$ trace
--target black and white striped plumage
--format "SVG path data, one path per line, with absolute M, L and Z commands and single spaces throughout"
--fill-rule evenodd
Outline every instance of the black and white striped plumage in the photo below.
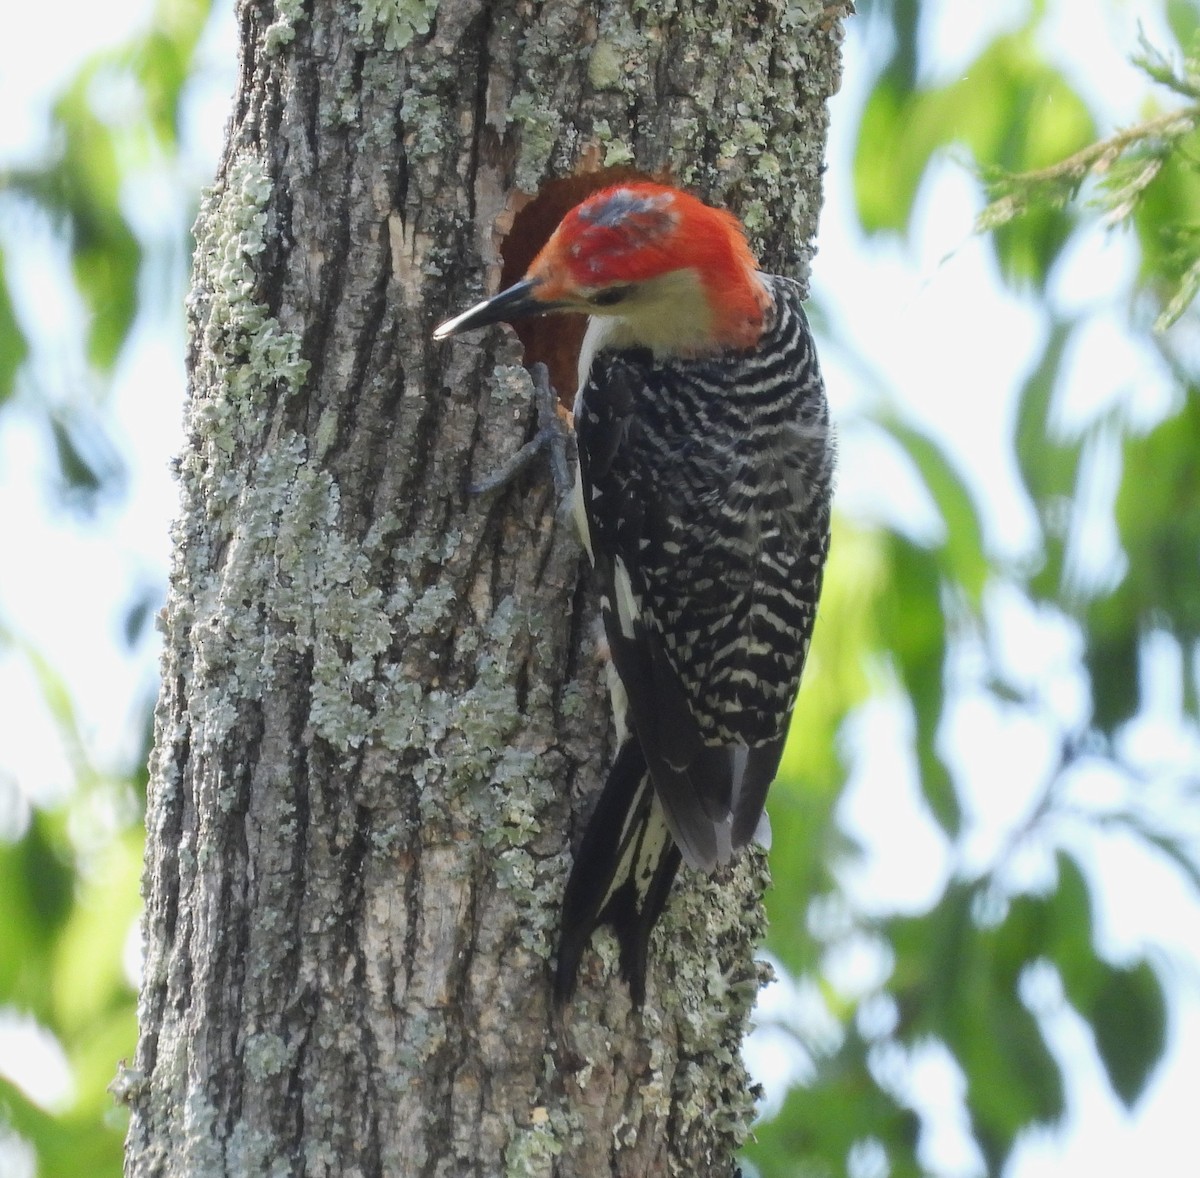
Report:
M 643 993 L 648 939 L 681 859 L 708 872 L 753 838 L 762 818 L 766 794 L 778 768 L 812 632 L 829 538 L 833 449 L 823 386 L 798 286 L 785 278 L 762 275 L 772 302 L 759 343 L 746 350 L 720 350 L 693 358 L 662 357 L 644 348 L 597 349 L 574 407 L 580 466 L 576 510 L 599 581 L 605 633 L 619 685 L 613 696 L 623 745 L 573 867 L 564 905 L 557 983 L 560 1000 L 570 996 L 582 951 L 596 926 L 611 922 L 621 944 L 622 969 L 638 1001 Z
M 502 321 L 554 311 L 589 315 L 574 415 L 579 455 L 575 508 L 580 530 L 599 580 L 620 748 L 576 857 L 565 893 L 556 980 L 558 1000 L 570 998 L 586 944 L 599 924 L 612 924 L 620 945 L 621 968 L 637 1003 L 643 999 L 649 938 L 682 860 L 709 872 L 754 838 L 780 758 L 814 623 L 829 535 L 833 451 L 822 381 L 796 283 L 760 274 L 738 219 L 674 187 L 632 180 L 594 193 L 566 214 L 517 283 L 436 327 L 435 340 Z

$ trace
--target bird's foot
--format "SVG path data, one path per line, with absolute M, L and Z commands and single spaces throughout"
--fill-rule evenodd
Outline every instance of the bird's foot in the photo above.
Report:
M 486 494 L 507 487 L 530 467 L 542 451 L 546 451 L 557 497 L 561 501 L 569 494 L 574 483 L 573 466 L 575 454 L 575 436 L 564 412 L 560 407 L 557 394 L 550 383 L 548 367 L 539 361 L 531 366 L 538 426 L 536 434 L 497 470 L 468 487 L 471 494 Z

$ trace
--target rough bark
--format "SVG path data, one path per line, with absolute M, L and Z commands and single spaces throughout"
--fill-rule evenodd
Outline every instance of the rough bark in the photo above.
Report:
M 190 392 L 150 800 L 141 1039 L 125 1088 L 133 1110 L 126 1163 L 128 1175 L 729 1175 L 754 1108 L 738 1049 L 760 976 L 751 954 L 761 930 L 762 857 L 750 856 L 718 883 L 685 872 L 656 942 L 646 1009 L 633 1012 L 605 937 L 586 963 L 581 994 L 561 1024 L 549 1008 L 550 958 L 572 841 L 601 781 L 612 742 L 600 674 L 590 651 L 594 618 L 577 543 L 557 518 L 548 479 L 481 501 L 464 490 L 521 444 L 530 423 L 530 381 L 511 333 L 435 348 L 428 329 L 495 279 L 505 207 L 587 159 L 673 177 L 744 215 L 767 267 L 805 273 L 819 203 L 826 97 L 836 88 L 843 4 L 725 2 L 374 0 L 318 4 L 241 4 L 242 73 L 223 164 L 198 220 L 189 358 Z

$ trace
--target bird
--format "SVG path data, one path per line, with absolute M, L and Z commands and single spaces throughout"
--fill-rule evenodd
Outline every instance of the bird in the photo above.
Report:
M 678 187 L 646 180 L 608 185 L 568 211 L 517 283 L 438 325 L 434 339 L 552 311 L 587 316 L 572 417 L 576 444 L 572 512 L 597 580 L 617 743 L 616 755 L 576 853 L 564 894 L 554 988 L 559 1007 L 573 999 L 585 951 L 597 927 L 611 925 L 619 947 L 619 967 L 636 1006 L 644 1004 L 651 937 L 681 863 L 710 874 L 753 841 L 770 842 L 764 802 L 780 763 L 811 639 L 829 547 L 835 444 L 816 348 L 797 281 L 760 271 L 740 220 Z

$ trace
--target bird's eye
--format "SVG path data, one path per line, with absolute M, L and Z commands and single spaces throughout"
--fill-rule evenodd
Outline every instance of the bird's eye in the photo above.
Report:
M 619 286 L 600 291 L 590 297 L 589 301 L 596 306 L 606 307 L 616 305 L 625 299 L 632 289 L 630 286 Z

